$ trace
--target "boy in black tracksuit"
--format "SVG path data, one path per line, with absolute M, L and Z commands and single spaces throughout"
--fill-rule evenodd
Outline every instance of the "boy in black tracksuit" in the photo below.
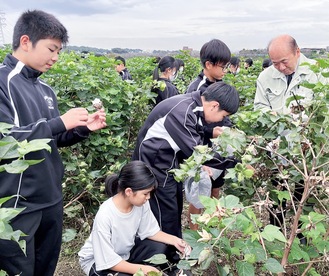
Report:
M 185 93 L 190 93 L 194 91 L 199 91 L 200 95 L 211 85 L 222 80 L 226 72 L 226 64 L 231 60 L 231 52 L 225 43 L 217 39 L 213 39 L 203 45 L 200 51 L 200 60 L 203 67 L 204 68 L 194 81 L 191 82 Z M 211 146 L 211 139 L 217 137 L 222 131 L 222 127 L 232 127 L 232 123 L 228 117 L 225 117 L 222 121 L 209 124 L 204 122 L 203 130 L 204 132 L 204 144 Z M 212 178 L 212 191 L 211 196 L 217 198 L 219 197 L 219 189 L 224 183 L 224 177 L 225 171 L 224 169 L 220 176 L 214 180 Z M 190 214 L 196 214 L 202 212 L 191 204 L 189 206 L 189 213 L 188 217 L 190 221 Z M 198 227 L 190 222 L 190 229 L 196 230 Z
M 124 58 L 120 56 L 116 56 L 118 57 L 115 57 L 115 63 L 116 61 L 115 69 L 119 74 L 121 76 L 122 80 L 132 80 L 132 76 L 130 74 L 128 70 L 125 66 L 126 66 L 126 63 Z
M 90 115 L 85 108 L 73 108 L 61 116 L 58 110 L 56 97 L 54 91 L 46 84 L 39 79 L 40 75 L 50 69 L 53 64 L 58 60 L 58 55 L 63 46 L 68 40 L 67 30 L 55 17 L 42 11 L 35 10 L 23 13 L 15 25 L 13 40 L 13 53 L 7 55 L 3 63 L 0 67 L 0 121 L 13 125 L 9 135 L 19 141 L 50 138 L 51 153 L 45 149 L 25 155 L 25 160 L 44 160 L 40 163 L 31 166 L 20 174 L 11 174 L 4 171 L 0 173 L 0 198 L 11 196 L 14 197 L 5 203 L 3 207 L 20 208 L 26 209 L 10 222 L 14 230 L 22 230 L 26 235 L 26 257 L 16 242 L 7 240 L 0 240 L 0 269 L 4 270 L 10 275 L 40 276 L 53 275 L 55 270 L 60 250 L 62 235 L 62 213 L 63 213 L 61 184 L 64 171 L 62 162 L 57 148 L 72 145 L 88 137 L 90 132 L 106 127 L 104 109 Z M 0 133 L 0 138 L 5 137 Z
M 160 225 L 160 227 L 164 232 L 181 237 L 181 217 L 183 205 L 182 183 L 175 181 L 173 174 L 168 171 L 179 167 L 180 158 L 186 159 L 192 155 L 195 146 L 203 144 L 203 126 L 202 122 L 210 123 L 220 121 L 227 116 L 236 112 L 239 105 L 239 97 L 237 91 L 231 86 L 223 82 L 219 82 L 209 87 L 202 95 L 198 91 L 186 94 L 174 96 L 159 103 L 151 112 L 139 133 L 137 139 L 137 143 L 133 155 L 133 160 L 141 160 L 151 166 L 157 178 L 159 184 L 157 189 L 150 200 L 151 208 Z M 217 155 L 208 165 L 219 169 L 223 169 L 229 167 L 233 167 L 237 162 L 233 159 L 225 159 Z

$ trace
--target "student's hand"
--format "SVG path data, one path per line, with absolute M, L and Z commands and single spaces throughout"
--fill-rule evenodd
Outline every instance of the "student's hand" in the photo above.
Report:
M 174 245 L 182 254 L 182 256 L 180 257 L 184 258 L 189 256 L 191 252 L 191 248 L 189 244 L 185 241 L 184 240 L 177 237 L 174 237 L 177 239 L 174 241 Z
M 106 114 L 103 108 L 94 113 L 89 115 L 88 117 L 87 126 L 90 131 L 93 131 L 101 129 L 105 127 L 106 127 Z
M 203 170 L 208 173 L 209 177 L 212 177 L 213 176 L 213 172 L 209 166 L 207 166 L 203 165 L 202 167 L 202 171 Z
M 216 138 L 224 132 L 225 128 L 228 128 L 224 126 L 221 127 L 217 126 L 213 128 L 213 138 Z
M 88 117 L 88 111 L 84 108 L 72 108 L 60 117 L 62 120 L 65 126 L 66 130 L 69 130 L 79 126 L 85 126 L 87 125 Z

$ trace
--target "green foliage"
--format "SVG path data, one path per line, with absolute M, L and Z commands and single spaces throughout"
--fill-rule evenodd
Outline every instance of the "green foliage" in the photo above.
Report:
M 205 208 L 203 215 L 193 215 L 192 219 L 202 230 L 197 238 L 198 243 L 205 242 L 210 258 L 214 255 L 221 259 L 227 254 L 222 266 L 217 264 L 220 275 L 227 275 L 231 270 L 241 275 L 256 275 L 257 268 L 279 274 L 287 267 L 295 267 L 301 272 L 307 270 L 308 275 L 317 275 L 314 263 L 326 263 L 328 256 L 328 238 L 329 168 L 328 158 L 329 154 L 329 87 L 328 83 L 302 84 L 306 87 L 313 90 L 314 98 L 311 104 L 303 106 L 302 110 L 292 110 L 292 115 L 283 115 L 270 112 L 253 111 L 252 101 L 254 96 L 256 75 L 250 76 L 254 73 L 248 70 L 247 75 L 225 76 L 225 78 L 233 83 L 240 93 L 242 101 L 241 111 L 231 117 L 237 129 L 228 129 L 214 141 L 213 147 L 201 153 L 196 150 L 191 157 L 182 163 L 179 169 L 174 171 L 176 179 L 183 180 L 188 176 L 198 176 L 204 159 L 209 159 L 216 152 L 226 156 L 233 155 L 241 161 L 233 169 L 229 169 L 225 177 L 224 194 L 235 195 L 247 208 L 238 207 L 230 212 L 214 199 L 203 199 Z M 284 217 L 284 223 L 279 227 L 264 222 L 257 214 L 269 213 L 274 203 L 281 208 L 285 199 L 291 206 L 286 213 L 281 213 Z M 317 65 L 312 66 L 313 70 L 325 76 L 329 66 L 328 61 L 319 60 Z M 292 197 L 296 186 L 303 186 L 303 193 L 299 204 L 295 205 Z M 260 250 L 266 259 L 258 259 L 259 255 L 249 254 L 261 245 Z M 302 233 L 306 239 L 306 245 L 300 243 L 296 233 Z M 235 236 L 243 241 L 243 245 L 236 241 Z M 306 206 L 313 203 L 312 211 Z M 201 252 L 199 244 L 194 250 Z M 247 244 L 248 250 L 243 249 Z
M 235 127 L 224 131 L 223 135 L 214 140 L 213 148 L 197 147 L 191 157 L 181 164 L 179 169 L 172 171 L 178 181 L 192 176 L 198 179 L 202 164 L 216 153 L 226 156 L 233 155 L 242 162 L 228 171 L 225 177 L 224 196 L 220 199 L 201 198 L 205 208 L 203 214 L 192 216 L 192 220 L 200 226 L 200 232 L 188 230 L 183 235 L 193 248 L 190 260 L 180 260 L 179 268 L 184 269 L 192 268 L 196 275 L 200 275 L 214 262 L 219 275 L 257 275 L 261 270 L 277 274 L 290 267 L 305 271 L 305 275 L 320 275 L 315 264 L 324 264 L 328 258 L 328 207 L 329 186 L 328 182 L 329 130 L 329 85 L 320 83 L 302 85 L 314 91 L 314 99 L 311 105 L 303 107 L 305 111 L 294 110 L 293 121 L 291 116 L 253 110 L 253 100 L 256 88 L 256 80 L 261 68 L 259 60 L 255 60 L 253 68 L 246 70 L 242 69 L 237 76 L 226 74 L 224 81 L 234 85 L 240 94 L 240 110 L 232 117 Z M 107 127 L 93 134 L 85 142 L 60 150 L 66 170 L 63 186 L 66 218 L 69 223 L 78 217 L 84 231 L 90 231 L 89 220 L 104 199 L 104 175 L 117 171 L 129 160 L 140 128 L 151 109 L 154 95 L 150 90 L 153 84 L 152 75 L 155 67 L 154 58 L 136 57 L 127 59 L 127 66 L 133 77 L 133 81 L 122 81 L 114 69 L 114 59 L 106 56 L 99 57 L 89 54 L 83 56 L 72 52 L 61 54 L 60 59 L 51 70 L 41 77 L 52 86 L 57 94 L 60 112 L 64 113 L 73 107 L 84 107 L 93 113 L 92 100 L 100 97 L 107 113 Z M 183 94 L 187 86 L 202 69 L 199 60 L 182 51 L 177 57 L 185 62 L 184 72 L 178 75 L 174 83 Z M 38 150 L 39 144 L 18 143 L 9 139 L 0 142 L 0 155 L 14 156 L 18 158 L 31 149 Z M 285 215 L 284 224 L 279 228 L 268 223 L 262 217 L 274 204 L 280 207 L 285 198 L 291 206 Z M 311 65 L 312 70 L 328 78 L 329 59 L 318 59 L 318 65 Z M 295 187 L 302 184 L 305 188 L 301 203 L 296 207 L 291 200 Z M 69 240 L 79 235 L 79 231 L 65 230 L 64 240 Z M 296 235 L 301 232 L 306 238 L 306 245 L 301 244 Z M 18 173 L 31 164 L 19 164 L 14 168 Z M 11 50 L 0 50 L 0 59 Z M 283 190 L 273 187 L 273 183 L 281 183 Z M 306 203 L 313 203 L 314 209 L 307 210 Z M 0 125 L 1 132 L 5 133 L 7 127 Z M 22 151 L 14 150 L 23 147 Z
M 0 48 L 0 62 L 1 64 L 7 54 L 11 52 L 11 46 L 8 45 L 3 48 Z
M 179 54 L 173 57 L 181 59 L 184 63 L 184 68 L 183 72 L 178 72 L 178 74 L 177 78 L 173 82 L 175 86 L 176 86 L 180 93 L 185 93 L 186 90 L 188 85 L 194 80 L 201 71 L 203 69 L 201 65 L 200 60 L 191 56 L 188 51 L 182 51 L 181 49 L 180 54 Z
M 12 240 L 18 243 L 25 255 L 26 251 L 26 241 L 24 240 L 20 240 L 21 236 L 22 237 L 26 235 L 22 232 L 23 231 L 17 230 L 14 231 L 10 224 L 10 220 L 17 216 L 18 214 L 22 212 L 25 208 L 9 208 L 1 207 L 4 203 L 13 197 L 13 196 L 10 197 L 0 198 L 0 239 L 7 240 Z
M 50 139 L 38 139 L 27 142 L 26 140 L 19 142 L 11 136 L 3 136 L 4 134 L 8 134 L 13 126 L 12 125 L 0 122 L 0 131 L 1 135 L 0 144 L 0 173 L 4 171 L 17 174 L 24 172 L 28 167 L 43 161 L 44 160 L 25 160 L 24 156 L 29 153 L 41 150 L 49 150 L 51 149 L 49 145 Z M 26 241 L 20 239 L 25 236 L 26 236 L 21 230 L 13 230 L 10 224 L 11 220 L 21 213 L 26 208 L 7 208 L 1 206 L 7 201 L 14 197 L 12 195 L 4 198 L 0 198 L 0 239 L 5 240 L 11 240 L 17 242 L 24 254 L 26 254 Z M 0 275 L 7 275 L 6 272 L 1 270 Z
M 81 56 L 75 53 L 61 53 L 60 59 L 50 71 L 43 75 L 44 80 L 57 92 L 60 112 L 64 113 L 73 107 L 84 107 L 93 113 L 92 101 L 96 98 L 100 98 L 107 113 L 107 123 L 108 127 L 90 135 L 88 140 L 68 148 L 63 148 L 61 152 L 66 170 L 65 180 L 63 184 L 65 201 L 71 204 L 78 198 L 82 201 L 87 201 L 91 211 L 95 213 L 103 197 L 103 176 L 122 166 L 130 156 L 139 130 L 151 108 L 149 104 L 154 97 L 150 91 L 151 83 L 150 75 L 152 63 L 150 58 L 144 62 L 143 58 L 136 58 L 127 61 L 127 66 L 131 65 L 131 72 L 135 81 L 123 81 L 114 69 L 114 59 L 105 56 L 97 57 L 91 54 Z M 135 72 L 133 66 L 137 67 Z M 141 71 L 136 70 L 143 67 Z
M 219 275 L 227 275 L 236 271 L 238 275 L 259 275 L 259 272 L 263 269 L 273 273 L 285 272 L 283 268 L 279 263 L 276 252 L 276 245 L 282 248 L 286 240 L 278 227 L 268 225 L 263 228 L 263 224 L 258 221 L 256 213 L 252 209 L 253 206 L 244 207 L 241 203 L 238 198 L 232 195 L 228 195 L 219 199 L 202 197 L 201 201 L 205 207 L 204 213 L 200 215 L 194 215 L 192 219 L 194 223 L 198 223 L 202 231 L 185 231 L 184 238 L 193 248 L 189 261 L 192 271 L 203 271 L 207 269 L 212 261 L 218 256 L 220 261 L 216 264 Z M 301 249 L 296 247 L 296 252 Z M 266 246 L 268 242 L 272 246 Z M 193 260 L 198 259 L 197 264 Z M 259 202 L 257 206 L 261 206 Z

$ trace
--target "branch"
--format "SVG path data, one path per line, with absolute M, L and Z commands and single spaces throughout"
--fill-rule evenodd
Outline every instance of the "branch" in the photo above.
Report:
M 276 155 L 281 158 L 287 162 L 299 172 L 303 177 L 304 179 L 305 177 L 305 176 L 303 172 L 289 159 L 288 159 L 276 151 L 270 150 L 266 148 L 262 147 L 258 145 L 255 145 L 255 147 L 256 147 L 263 150 L 267 151 Z M 276 164 L 275 161 L 274 163 Z
M 323 167 L 327 165 L 329 165 L 329 161 L 327 162 L 326 162 L 314 168 L 316 170 L 318 170 Z
M 87 191 L 85 190 L 83 191 L 76 197 L 64 206 L 64 209 L 68 207 L 74 203 L 75 202 L 79 200 L 83 195 L 87 193 Z
M 285 268 L 288 262 L 288 259 L 294 239 L 295 239 L 298 228 L 299 220 L 303 210 L 304 202 L 306 202 L 307 199 L 309 195 L 309 179 L 306 180 L 304 184 L 304 189 L 303 193 L 302 198 L 299 205 L 296 213 L 294 217 L 293 223 L 291 229 L 291 234 L 288 241 L 287 240 L 287 245 L 284 251 L 283 257 L 281 261 L 281 265 Z

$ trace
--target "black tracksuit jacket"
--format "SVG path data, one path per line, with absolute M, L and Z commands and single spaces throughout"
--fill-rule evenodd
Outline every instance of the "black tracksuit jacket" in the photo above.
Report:
M 140 160 L 145 162 L 153 169 L 159 184 L 154 196 L 151 197 L 150 202 L 152 210 L 156 217 L 163 231 L 170 234 L 181 236 L 181 217 L 183 197 L 182 192 L 182 184 L 176 182 L 170 170 L 179 167 L 179 162 L 183 159 L 185 159 L 192 155 L 195 146 L 203 144 L 203 130 L 202 126 L 203 116 L 203 109 L 200 92 L 196 91 L 191 93 L 179 95 L 169 98 L 159 103 L 151 112 L 139 133 L 137 139 L 137 143 L 133 155 L 133 160 Z M 232 159 L 225 159 L 218 156 L 206 165 L 208 165 L 222 170 L 235 165 L 236 161 Z
M 5 172 L 0 172 L 0 198 L 10 196 L 15 196 L 10 201 L 6 202 L 5 207 L 26 207 L 25 213 L 42 209 L 59 203 L 62 199 L 62 189 L 61 184 L 64 171 L 62 161 L 58 151 L 58 147 L 67 146 L 74 144 L 88 137 L 90 132 L 87 127 L 80 127 L 67 131 L 61 119 L 55 94 L 51 87 L 38 78 L 42 73 L 26 66 L 10 54 L 5 57 L 4 63 L 0 66 L 0 122 L 3 122 L 14 125 L 9 134 L 0 134 L 0 138 L 4 138 L 4 135 L 14 137 L 17 141 L 51 138 L 50 144 L 51 152 L 43 150 L 27 154 L 24 159 L 35 160 L 44 160 L 40 163 L 32 166 L 20 174 L 12 174 Z M 2 160 L 0 165 L 13 160 Z
M 197 76 L 197 78 L 190 83 L 185 93 L 190 93 L 197 90 L 202 94 L 206 89 L 209 86 L 215 82 L 210 81 L 204 74 L 203 71 Z M 204 123 L 204 125 L 203 130 L 205 135 L 204 142 L 206 144 L 211 145 L 211 143 L 210 139 L 212 139 L 213 133 L 213 128 L 216 126 L 223 126 L 232 127 L 232 123 L 228 117 L 225 117 L 223 121 L 215 123 L 209 124 Z M 218 80 L 216 81 L 220 81 L 222 80 Z

